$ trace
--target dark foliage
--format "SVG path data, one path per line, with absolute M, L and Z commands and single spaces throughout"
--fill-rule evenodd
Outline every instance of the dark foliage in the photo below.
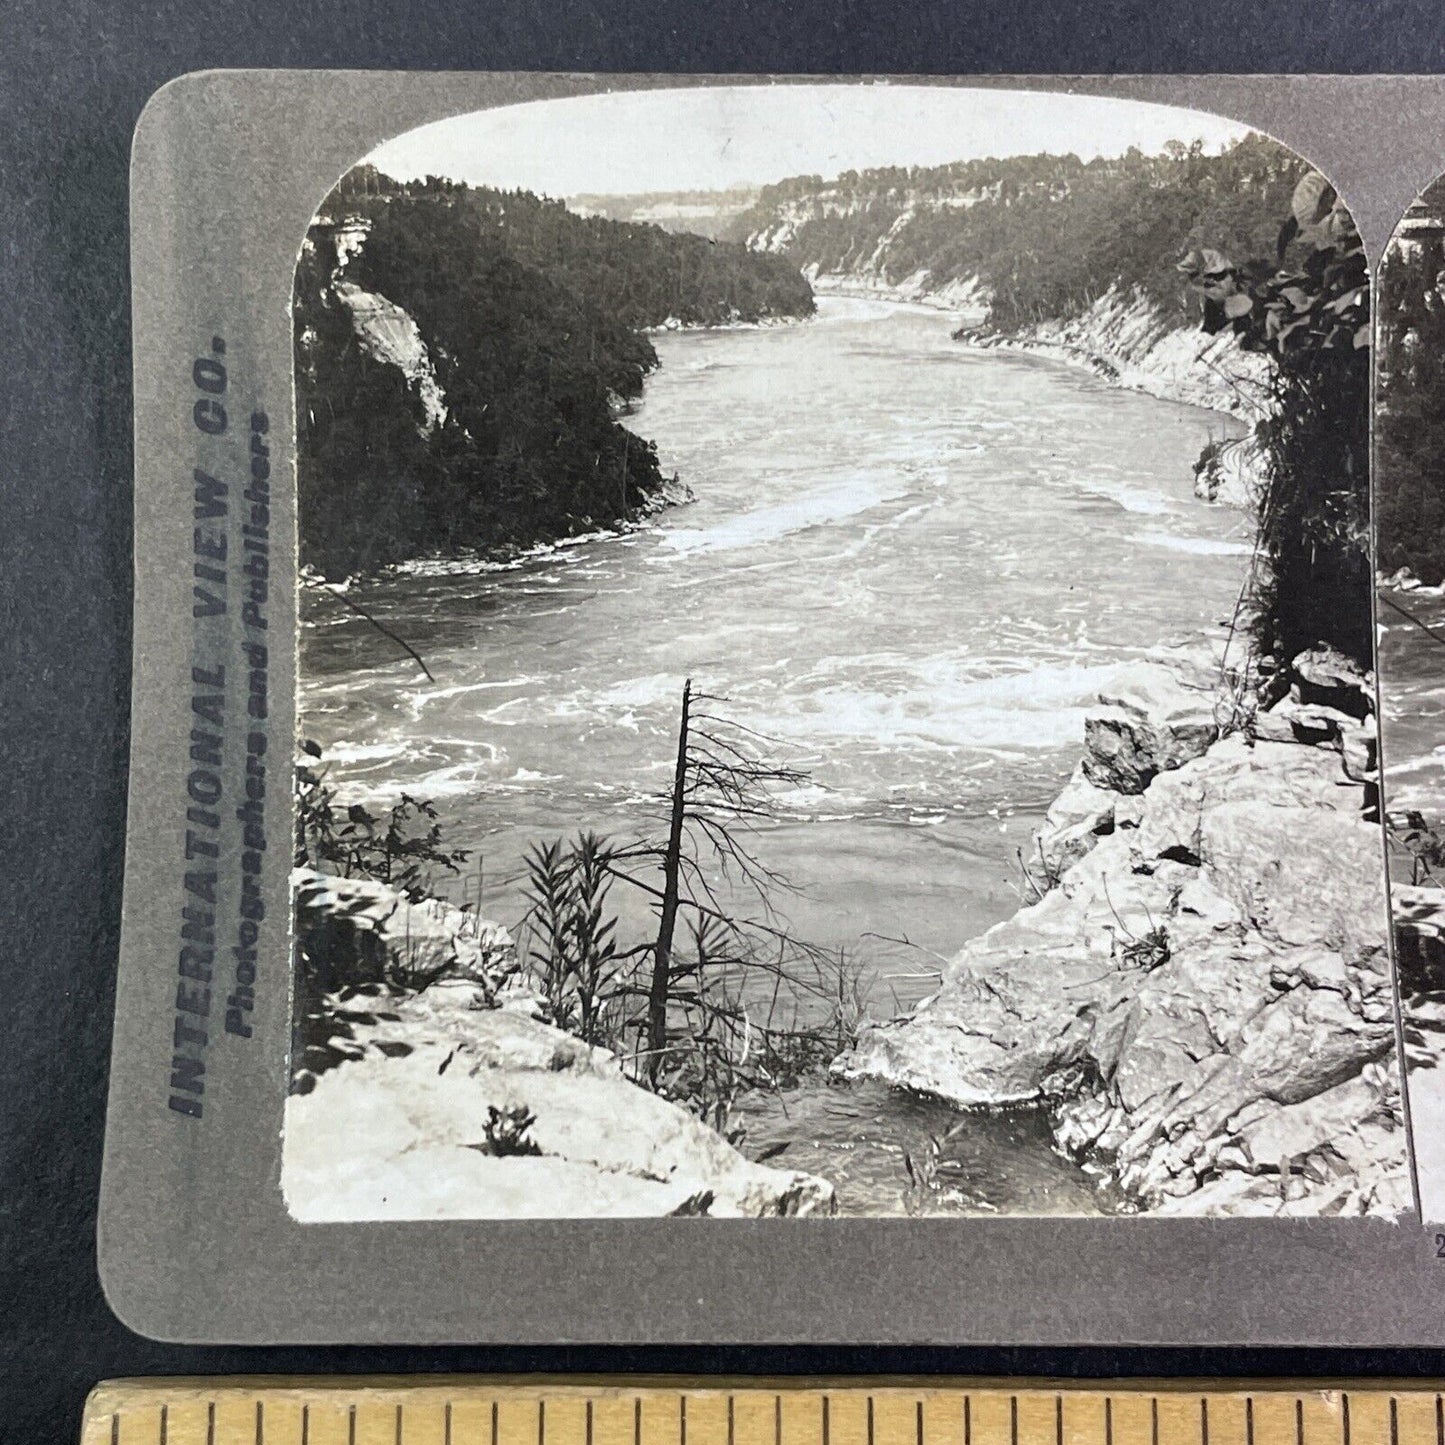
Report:
M 524 1105 L 517 1105 L 502 1109 L 490 1104 L 484 1127 L 486 1152 L 498 1157 L 521 1156 L 539 1156 L 542 1151 L 529 1133 L 536 1120 L 535 1114 Z
M 1430 187 L 1411 213 L 1414 225 L 1391 244 L 1380 271 L 1380 345 L 1376 448 L 1376 534 L 1379 569 L 1390 574 L 1406 567 L 1430 585 L 1445 581 L 1445 184 Z
M 927 269 L 935 286 L 975 276 L 991 292 L 989 323 L 1001 331 L 1078 314 L 1112 286 L 1138 290 L 1156 304 L 1167 319 L 1184 319 L 1194 306 L 1173 268 L 1185 249 L 1206 244 L 1241 256 L 1270 251 L 1294 186 L 1307 167 L 1294 153 L 1263 137 L 1249 136 L 1217 156 L 1175 142 L 1153 157 L 1133 148 L 1125 156 L 1084 162 L 1074 155 L 1041 155 L 969 161 L 931 168 L 890 168 L 845 173 L 834 180 L 802 176 L 765 188 L 756 205 L 737 222 L 735 234 L 758 235 L 785 217 L 798 223 L 784 246 L 789 260 L 839 273 L 860 270 L 887 236 L 883 267 L 890 283 Z
M 295 295 L 301 560 L 327 577 L 362 573 L 405 559 L 526 545 L 629 520 L 655 500 L 663 484 L 655 449 L 617 419 L 658 360 L 642 328 L 674 317 L 687 324 L 810 313 L 812 292 L 795 267 L 780 259 L 657 229 L 575 216 L 557 202 L 432 179 L 405 187 L 364 166 L 341 183 L 314 223 L 297 270 Z M 357 332 L 349 286 L 383 298 L 413 320 L 446 404 L 445 417 L 427 416 L 412 381 Z M 359 253 L 341 262 L 337 244 L 361 236 Z
M 1336 648 L 1367 670 L 1372 666 L 1371 567 L 1369 540 L 1369 278 L 1364 249 L 1352 219 L 1324 178 L 1312 172 L 1300 179 L 1271 258 L 1236 261 L 1213 247 L 1191 253 L 1181 267 L 1203 297 L 1205 330 L 1232 329 L 1245 348 L 1271 357 L 1273 398 L 1268 421 L 1262 425 L 1268 483 L 1260 504 L 1260 565 L 1255 578 L 1256 639 L 1262 652 L 1287 665 L 1297 654 L 1322 642 Z
M 294 310 L 297 347 L 299 542 L 301 561 L 331 576 L 366 571 L 414 553 L 422 544 L 425 521 L 423 507 L 431 468 L 431 449 L 423 432 L 423 412 L 400 369 L 378 360 L 362 348 L 348 311 L 331 285 L 332 257 L 328 247 L 309 240 L 297 269 Z
M 435 205 L 459 215 L 475 236 L 497 243 L 517 264 L 543 275 L 615 327 L 636 329 L 660 325 L 671 317 L 690 326 L 813 314 L 812 292 L 795 263 L 782 257 L 755 253 L 734 242 L 717 242 L 689 233 L 670 233 L 656 226 L 581 215 L 568 210 L 563 202 L 526 192 L 474 187 L 437 177 L 400 183 L 366 165 L 349 172 L 322 208 L 321 220 L 355 216 L 374 218 L 397 206 L 412 210 Z
M 415 903 L 431 893 L 437 870 L 455 874 L 470 855 L 468 851 L 445 847 L 435 804 L 403 793 L 396 803 L 376 814 L 360 804 L 339 805 L 322 767 L 317 766 L 322 752 L 314 742 L 302 743 L 304 757 L 295 769 L 296 826 L 293 864 L 346 878 L 364 878 L 391 885 Z

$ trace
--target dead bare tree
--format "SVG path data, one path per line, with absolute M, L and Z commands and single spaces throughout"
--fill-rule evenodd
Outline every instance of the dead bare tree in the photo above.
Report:
M 812 1068 L 826 1065 L 853 1042 L 867 1010 L 860 963 L 845 950 L 819 947 L 798 938 L 777 908 L 778 894 L 794 891 L 790 879 L 763 861 L 752 838 L 779 817 L 774 789 L 804 783 L 807 773 L 767 759 L 781 744 L 721 714 L 725 699 L 694 689 L 690 678 L 684 685 L 669 789 L 659 796 L 658 835 L 629 842 L 581 837 L 573 844 L 536 845 L 528 858 L 530 910 L 524 923 L 543 940 L 533 964 L 556 1021 L 566 1028 L 585 999 L 588 1038 L 616 1049 L 632 1078 L 686 1104 L 722 1133 L 737 1096 L 754 1088 L 788 1088 Z M 657 913 L 656 933 L 626 948 L 614 947 L 605 883 L 615 879 L 646 895 Z M 586 941 L 593 936 L 606 944 L 594 967 Z
M 666 1046 L 666 1019 L 676 920 L 679 905 L 682 846 L 687 816 L 688 777 L 692 695 L 692 682 L 688 678 L 683 689 L 667 841 L 663 855 L 663 895 L 659 911 L 659 926 L 648 998 L 648 1031 L 649 1069 L 654 1079 Z
M 725 968 L 766 970 L 776 983 L 809 988 L 811 980 L 787 977 L 791 963 L 802 957 L 813 961 L 812 976 L 821 984 L 815 948 L 795 937 L 776 911 L 776 895 L 791 890 L 792 882 L 761 859 L 748 838 L 777 817 L 771 789 L 801 785 L 809 775 L 789 765 L 769 761 L 763 754 L 778 743 L 718 712 L 727 699 L 695 689 L 690 678 L 683 686 L 671 789 L 665 798 L 666 836 L 616 851 L 611 858 L 614 875 L 654 898 L 659 922 L 646 984 L 645 1054 L 648 1079 L 657 1086 L 669 1053 L 669 1012 L 679 1003 L 707 1015 L 715 1011 L 703 975 Z M 721 877 L 753 893 L 762 917 L 741 917 L 719 897 L 706 866 L 710 861 Z M 710 927 L 713 946 L 680 957 L 676 944 L 678 919 L 686 911 L 692 924 Z M 649 865 L 660 870 L 660 886 L 640 875 Z M 731 1000 L 723 1006 L 736 1013 L 736 1001 Z

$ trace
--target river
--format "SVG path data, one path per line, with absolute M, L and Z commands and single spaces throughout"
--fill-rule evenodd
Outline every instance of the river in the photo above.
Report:
M 1439 587 L 1399 589 L 1384 586 L 1379 592 L 1377 642 L 1381 700 L 1385 808 L 1392 823 L 1388 851 L 1391 886 L 1413 882 L 1412 858 L 1401 842 L 1411 812 L 1436 832 L 1445 834 L 1445 644 L 1445 597 Z M 1404 1021 L 1414 1164 L 1427 1217 L 1435 1218 L 1445 1200 L 1445 1057 L 1445 994 L 1436 971 L 1421 971 L 1402 961 L 1399 980 Z M 1421 883 L 1445 884 L 1439 865 Z
M 775 799 L 779 816 L 754 840 L 761 856 L 798 886 L 780 907 L 800 936 L 857 953 L 874 1015 L 886 1016 L 932 990 L 941 958 L 1018 907 L 1025 890 L 1016 856 L 1080 756 L 1084 708 L 1121 665 L 1230 617 L 1248 556 L 1249 526 L 1239 513 L 1193 500 L 1191 466 L 1207 440 L 1240 431 L 1232 419 L 1111 387 L 1085 371 L 1027 355 L 969 349 L 951 340 L 951 315 L 873 300 L 820 297 L 818 318 L 802 325 L 663 334 L 655 340 L 662 363 L 629 423 L 697 495 L 636 532 L 574 544 L 505 568 L 414 569 L 356 587 L 355 596 L 426 657 L 434 683 L 382 635 L 332 600 L 308 590 L 302 648 L 303 733 L 318 741 L 343 796 L 390 797 L 403 789 L 438 803 L 449 843 L 478 851 L 482 867 L 461 884 L 508 924 L 524 912 L 517 875 L 528 842 L 587 826 L 623 838 L 656 831 L 656 794 L 668 785 L 683 679 L 727 698 L 718 710 L 773 739 L 776 755 L 810 776 Z M 839 1184 L 845 1212 L 899 1209 L 903 1156 L 944 1135 L 957 1186 L 942 1208 L 1072 1213 L 1108 1207 L 1089 1178 L 1051 1152 L 1042 1118 L 958 1119 L 940 1106 L 874 1088 L 823 1085 L 747 1104 L 748 1148 L 788 1141 L 781 1163 L 822 1172 Z M 643 938 L 647 914 L 625 911 L 620 932 Z
M 1445 823 L 1445 639 L 1445 599 L 1438 588 L 1381 588 L 1377 622 L 1378 650 L 1383 718 L 1386 805 L 1389 812 L 1418 811 L 1437 827 Z

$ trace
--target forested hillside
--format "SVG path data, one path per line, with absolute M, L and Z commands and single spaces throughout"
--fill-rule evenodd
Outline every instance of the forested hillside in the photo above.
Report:
M 1382 265 L 1380 280 L 1381 349 L 1377 415 L 1376 496 L 1377 566 L 1387 574 L 1406 568 L 1431 585 L 1445 581 L 1445 298 L 1440 279 L 1445 270 L 1445 186 L 1436 185 L 1416 204 Z
M 714 242 L 696 234 L 671 234 L 657 226 L 576 214 L 562 202 L 523 191 L 502 191 L 431 177 L 415 182 L 400 183 L 367 165 L 350 171 L 321 212 L 375 217 L 397 202 L 411 209 L 435 202 L 463 217 L 480 238 L 495 240 L 518 263 L 537 270 L 578 297 L 593 303 L 622 325 L 638 328 L 659 326 L 671 317 L 691 326 L 812 314 L 812 293 L 795 266 L 779 257 L 751 254 L 740 244 Z
M 663 483 L 655 449 L 618 420 L 622 403 L 638 396 L 658 357 L 643 330 L 672 318 L 689 325 L 811 314 L 812 291 L 790 261 L 692 237 L 570 214 L 559 202 L 435 180 L 403 185 L 364 166 L 351 173 L 321 208 L 298 266 L 295 292 L 301 561 L 328 576 L 343 576 L 407 559 L 525 545 L 628 519 L 657 501 Z M 382 313 L 400 337 L 390 351 L 379 343 L 374 318 Z M 421 383 L 433 379 L 442 404 L 428 407 Z
M 1182 321 L 1198 314 L 1198 303 L 1182 284 L 1175 265 L 1190 248 L 1210 247 L 1235 256 L 1273 253 L 1279 221 L 1306 166 L 1294 153 L 1267 139 L 1251 135 L 1218 156 L 1175 143 L 1153 157 L 1132 148 L 1125 156 L 1084 162 L 1074 155 L 1041 155 L 961 162 L 932 168 L 896 168 L 847 172 L 832 180 L 804 175 L 764 188 L 755 206 L 739 218 L 732 235 L 805 267 L 899 284 L 925 271 L 931 290 L 976 276 L 990 298 L 990 324 L 1002 330 L 1079 315 L 1111 287 L 1134 288 L 1166 314 Z

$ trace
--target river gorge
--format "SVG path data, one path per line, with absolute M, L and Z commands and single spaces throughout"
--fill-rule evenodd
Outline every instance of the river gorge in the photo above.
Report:
M 780 795 L 755 850 L 797 886 L 778 905 L 796 934 L 857 958 L 872 1017 L 885 1019 L 935 990 L 942 960 L 1029 899 L 1019 857 L 1081 756 L 1084 711 L 1117 674 L 1152 651 L 1229 622 L 1254 542 L 1248 516 L 1194 499 L 1192 466 L 1206 443 L 1243 433 L 1234 418 L 1117 388 L 1085 370 L 1040 357 L 964 347 L 952 339 L 956 315 L 882 300 L 821 295 L 816 319 L 788 326 L 664 332 L 654 339 L 662 363 L 629 421 L 696 496 L 624 535 L 598 535 L 507 564 L 414 565 L 353 586 L 351 595 L 426 658 L 434 683 L 391 640 L 319 589 L 303 589 L 302 734 L 317 742 L 343 801 L 392 799 L 401 791 L 436 802 L 448 845 L 473 850 L 473 865 L 449 886 L 510 927 L 523 915 L 522 858 L 530 842 L 586 828 L 624 839 L 658 832 L 658 795 L 669 783 L 682 682 L 690 676 L 808 780 Z M 906 1182 L 903 1159 L 938 1139 L 954 1163 L 955 1190 L 929 1206 L 957 1212 L 1085 1213 L 1116 1208 L 1114 1196 L 1057 1152 L 1041 1114 L 971 1115 L 873 1083 L 819 1083 L 741 1104 L 748 1154 L 786 1141 L 785 1164 L 833 1181 L 841 1213 L 897 1212 Z M 618 895 L 621 936 L 646 937 L 647 906 Z

